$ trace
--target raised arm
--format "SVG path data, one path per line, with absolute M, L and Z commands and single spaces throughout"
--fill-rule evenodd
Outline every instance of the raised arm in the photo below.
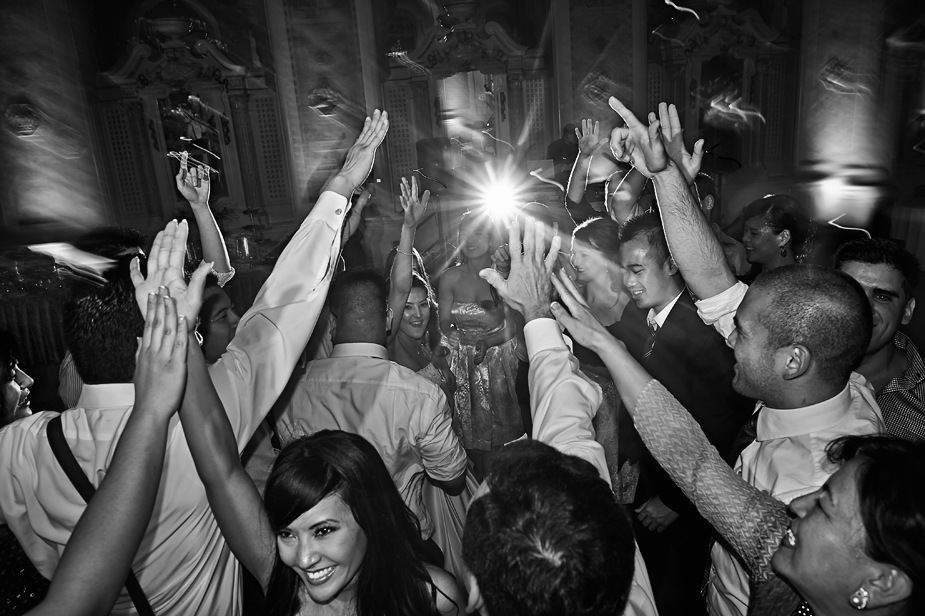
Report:
M 588 183 L 603 181 L 619 169 L 617 165 L 602 155 L 607 141 L 606 137 L 601 137 L 599 131 L 599 122 L 588 119 L 583 119 L 581 128 L 575 131 L 579 141 L 579 153 L 573 165 L 568 184 L 566 195 L 566 208 L 573 221 L 578 224 L 598 214 L 585 200 L 585 194 Z
M 260 494 L 240 461 L 236 440 L 227 416 L 210 378 L 202 353 L 191 343 L 188 358 L 188 383 L 180 411 L 182 427 L 198 474 L 205 487 L 210 507 L 222 533 L 236 558 L 255 576 L 265 591 L 275 556 L 275 537 L 269 524 Z
M 702 155 L 702 142 L 698 142 L 693 155 L 686 155 L 676 108 L 660 103 L 661 121 L 653 113 L 649 113 L 649 126 L 644 125 L 617 98 L 611 97 L 610 106 L 626 121 L 626 127 L 614 129 L 611 136 L 611 145 L 615 158 L 632 164 L 643 174 L 653 179 L 665 234 L 673 257 L 691 291 L 700 299 L 712 297 L 732 287 L 736 282 L 735 276 L 727 264 L 724 253 L 689 186 L 689 181 L 685 175 L 696 166 L 699 170 L 699 160 Z M 680 161 L 671 160 L 664 141 L 671 143 L 671 150 Z
M 47 595 L 41 604 L 28 613 L 32 616 L 67 614 L 78 616 L 104 614 L 110 611 L 123 587 L 136 552 L 149 522 L 158 490 L 166 446 L 169 421 L 178 408 L 186 379 L 187 336 L 184 320 L 178 317 L 175 301 L 165 294 L 148 296 L 144 332 L 139 349 L 134 379 L 136 403 L 120 438 L 106 476 L 75 527 L 56 570 Z
M 403 223 L 401 229 L 401 234 L 396 256 L 393 262 L 390 274 L 389 305 L 393 314 L 389 335 L 393 337 L 398 330 L 412 284 L 414 239 L 417 227 L 423 218 L 430 198 L 430 191 L 426 189 L 420 198 L 417 177 L 413 174 L 410 184 L 406 178 L 401 179 L 401 193 L 400 200 L 404 213 Z
M 622 342 L 613 338 L 595 319 L 570 280 L 561 276 L 555 283 L 565 307 L 554 303 L 553 311 L 557 319 L 578 342 L 597 352 L 606 365 L 646 447 L 707 521 L 711 523 L 745 561 L 756 580 L 761 581 L 771 578 L 770 558 L 789 525 L 786 505 L 748 484 L 729 467 L 708 440 L 697 422 L 663 386 L 653 379 L 628 352 Z
M 188 152 L 184 151 L 181 156 L 179 172 L 176 176 L 176 186 L 185 199 L 190 203 L 199 231 L 202 250 L 203 260 L 213 264 L 213 271 L 218 275 L 220 287 L 230 280 L 234 273 L 223 237 L 209 205 L 211 182 L 209 171 L 198 166 L 188 169 Z

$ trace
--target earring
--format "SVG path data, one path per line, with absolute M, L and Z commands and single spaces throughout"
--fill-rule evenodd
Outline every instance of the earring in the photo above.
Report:
M 785 248 L 783 247 L 781 247 L 780 251 L 780 255 L 781 257 L 785 257 L 787 256 L 787 252 Z
M 864 610 L 867 608 L 870 598 L 869 592 L 862 586 L 851 595 L 849 601 L 853 608 L 857 610 Z

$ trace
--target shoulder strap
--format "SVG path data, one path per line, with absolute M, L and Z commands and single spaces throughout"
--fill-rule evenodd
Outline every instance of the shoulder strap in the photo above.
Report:
M 95 493 L 95 489 L 79 465 L 63 434 L 60 414 L 48 422 L 46 432 L 49 443 L 56 458 L 68 478 L 84 500 L 89 503 Z M 130 570 L 125 585 L 139 616 L 155 616 L 153 611 L 133 571 Z

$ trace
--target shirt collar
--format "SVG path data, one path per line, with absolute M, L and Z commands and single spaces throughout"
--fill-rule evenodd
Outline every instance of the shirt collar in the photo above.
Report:
M 96 409 L 101 409 L 115 407 L 129 407 L 134 405 L 135 400 L 134 383 L 116 383 L 112 384 L 83 385 L 75 408 Z
M 372 343 L 341 343 L 334 346 L 331 355 L 332 358 L 337 357 L 368 357 L 385 360 L 388 360 L 388 353 L 386 348 L 381 345 Z
M 852 402 L 849 384 L 844 389 L 834 397 L 812 405 L 793 409 L 777 409 L 766 406 L 762 408 L 758 418 L 756 433 L 756 441 L 764 441 L 799 436 L 823 431 L 837 424 L 849 413 Z
M 659 328 L 663 326 L 670 312 L 678 301 L 684 291 L 683 287 L 682 290 L 660 311 L 656 314 L 654 308 L 650 308 L 647 315 L 647 322 L 651 328 L 655 325 Z

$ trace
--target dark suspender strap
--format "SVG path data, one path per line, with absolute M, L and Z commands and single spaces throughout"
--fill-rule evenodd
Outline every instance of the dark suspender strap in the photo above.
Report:
M 68 478 L 84 500 L 89 503 L 95 493 L 95 489 L 80 467 L 64 436 L 59 414 L 47 423 L 47 436 L 49 443 L 56 458 Z M 134 605 L 140 616 L 154 616 L 154 612 L 150 606 L 144 593 L 133 571 L 130 570 L 125 585 Z

